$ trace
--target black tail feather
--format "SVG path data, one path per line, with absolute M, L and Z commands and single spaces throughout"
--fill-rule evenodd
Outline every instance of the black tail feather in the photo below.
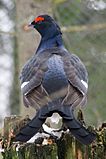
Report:
M 68 106 L 63 106 L 55 107 L 55 109 L 53 110 L 50 109 L 50 106 L 44 106 L 46 107 L 42 107 L 38 112 L 34 118 L 23 128 L 21 130 L 16 136 L 15 141 L 20 141 L 25 142 L 27 141 L 37 133 L 42 126 L 45 121 L 47 117 L 51 116 L 53 112 L 57 112 L 63 117 L 63 121 L 69 129 L 73 136 L 75 136 L 76 139 L 80 142 L 86 145 L 87 145 L 93 142 L 93 141 L 96 137 L 95 133 L 91 132 L 87 129 L 77 120 L 76 120 L 74 116 L 72 107 Z
M 26 142 L 27 141 L 37 133 L 42 126 L 42 125 L 45 121 L 45 119 L 40 119 L 39 115 L 37 114 L 26 126 L 22 128 L 18 134 L 16 135 L 15 140 L 16 141 Z
M 45 121 L 41 120 L 37 121 L 39 120 L 34 121 L 36 122 L 32 121 L 35 123 L 35 127 L 31 127 L 28 123 L 24 128 L 22 128 L 20 132 L 16 135 L 15 140 L 16 141 L 26 142 L 27 141 L 32 137 L 38 132 L 42 125 Z M 39 122 L 39 126 L 38 124 Z
M 68 120 L 64 119 L 64 122 L 67 126 L 74 137 L 80 142 L 86 145 L 91 144 L 96 137 L 95 133 L 91 132 L 87 129 L 78 121 L 74 118 L 70 120 Z
M 69 129 L 72 134 L 77 140 L 83 144 L 87 145 L 92 143 L 95 138 L 96 138 L 96 134 L 92 132 L 91 132 L 86 128 L 74 117 L 73 109 L 74 108 L 68 105 L 66 106 L 61 106 L 61 108 L 59 110 L 59 114 L 63 117 L 63 121 L 65 124 Z

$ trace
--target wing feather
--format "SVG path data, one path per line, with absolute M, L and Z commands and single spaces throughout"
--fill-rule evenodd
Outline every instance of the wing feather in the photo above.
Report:
M 47 63 L 48 59 L 54 54 L 57 54 L 61 56 L 64 64 L 64 70 L 70 84 L 74 88 L 74 92 L 73 95 L 71 91 L 69 91 L 69 93 L 64 100 L 64 102 L 68 103 L 72 102 L 73 104 L 74 95 L 75 97 L 75 103 L 80 103 L 80 100 L 77 100 L 77 98 L 81 99 L 83 98 L 84 99 L 83 101 L 85 102 L 87 90 L 88 76 L 86 69 L 84 65 L 79 58 L 75 55 L 68 53 L 68 51 L 67 50 L 63 50 L 58 48 L 53 48 L 55 49 L 48 49 L 44 51 L 38 55 L 35 55 L 35 57 L 32 57 L 24 67 L 21 74 L 20 78 L 23 85 L 22 89 L 23 95 L 23 99 L 26 106 L 28 107 L 29 105 L 35 107 L 35 104 L 37 108 L 41 107 L 51 101 L 51 97 L 50 96 L 43 87 L 42 82 L 44 75 L 44 73 L 48 70 Z M 79 93 L 74 93 L 77 92 L 77 89 Z M 70 98 L 73 100 L 71 102 Z M 23 84 L 25 81 L 25 85 Z M 71 97 L 73 97 L 73 99 L 72 99 Z
M 85 67 L 81 61 L 77 56 L 70 54 L 72 55 L 63 56 L 64 68 L 68 79 L 71 84 L 76 88 L 83 94 L 86 94 L 87 92 L 87 88 L 83 82 L 82 83 L 82 79 L 87 85 L 88 80 L 87 77 L 87 72 Z

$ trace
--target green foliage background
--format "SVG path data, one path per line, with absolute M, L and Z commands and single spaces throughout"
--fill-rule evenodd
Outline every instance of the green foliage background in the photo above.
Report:
M 32 54 L 35 50 L 35 44 L 37 48 L 38 42 L 37 33 L 35 38 L 35 32 L 25 33 L 23 29 L 24 24 L 30 21 L 36 15 L 46 11 L 53 15 L 56 20 L 59 24 L 62 30 L 63 34 L 64 43 L 66 47 L 70 52 L 74 53 L 79 56 L 86 66 L 89 74 L 89 82 L 88 101 L 87 106 L 84 110 L 85 119 L 88 124 L 93 124 L 97 125 L 106 120 L 106 100 L 105 102 L 106 94 L 106 63 L 106 0 L 47 0 L 35 0 L 30 1 L 26 0 L 20 1 L 13 1 L 15 6 L 11 6 L 10 9 L 8 8 L 9 4 L 5 3 L 4 0 L 1 0 L 0 5 L 0 9 L 7 13 L 10 19 L 12 19 L 14 24 L 14 28 L 11 32 L 7 32 L 0 30 L 0 36 L 1 44 L 0 53 L 5 55 L 5 46 L 7 49 L 7 42 L 2 40 L 2 37 L 7 38 L 5 37 L 10 37 L 11 42 L 13 46 L 13 72 L 13 83 L 10 91 L 6 90 L 8 92 L 10 92 L 9 97 L 9 101 L 8 108 L 11 109 L 11 114 L 19 114 L 22 112 L 21 105 L 23 109 L 23 104 L 21 98 L 19 82 L 19 74 L 21 67 L 24 63 Z M 52 5 L 48 5 L 48 2 L 52 3 Z M 23 5 L 24 3 L 25 10 L 23 10 Z M 4 110 L 8 113 L 8 109 Z M 23 111 L 24 116 L 26 111 Z M 7 17 L 3 17 L 4 20 Z M 23 41 L 19 40 L 23 38 Z M 29 43 L 31 47 L 28 47 Z M 32 41 L 35 43 L 30 43 Z M 102 5 L 99 3 L 102 2 Z
M 106 120 L 106 100 L 105 102 L 106 96 L 106 45 L 106 24 L 104 28 L 98 29 L 94 29 L 90 28 L 89 30 L 89 26 L 101 24 L 101 25 L 106 23 L 106 9 L 97 8 L 93 8 L 93 4 L 90 4 L 90 1 L 80 0 L 55 0 L 54 3 L 54 16 L 58 22 L 61 26 L 65 26 L 67 29 L 76 26 L 80 28 L 82 26 L 88 26 L 88 30 L 77 31 L 63 32 L 64 42 L 68 50 L 73 53 L 77 54 L 82 60 L 85 64 L 87 68 L 89 75 L 89 84 L 88 101 L 86 109 L 84 109 L 85 119 L 88 124 L 94 123 L 93 124 L 97 125 Z

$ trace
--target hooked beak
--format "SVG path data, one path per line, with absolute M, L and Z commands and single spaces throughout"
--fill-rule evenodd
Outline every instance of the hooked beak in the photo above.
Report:
M 25 31 L 28 31 L 34 28 L 34 25 L 32 24 L 27 24 L 29 25 L 25 25 L 24 28 Z

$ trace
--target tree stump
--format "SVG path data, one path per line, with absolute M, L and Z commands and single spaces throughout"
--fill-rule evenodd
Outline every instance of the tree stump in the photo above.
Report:
M 75 139 L 71 134 L 70 132 L 64 133 L 60 139 L 54 140 L 46 145 L 34 143 L 24 143 L 18 142 L 14 143 L 13 140 L 15 134 L 19 131 L 20 127 L 22 127 L 30 120 L 27 115 L 26 118 L 22 119 L 22 117 L 18 116 L 13 116 L 9 117 L 6 117 L 4 120 L 4 133 L 2 137 L 2 147 L 3 151 L 2 153 L 3 159 L 106 159 L 106 123 L 104 123 L 98 128 L 94 128 L 97 135 L 96 140 L 90 145 L 86 146 L 82 144 L 75 140 Z M 82 119 L 82 115 L 80 113 L 80 121 L 85 121 Z M 90 127 L 88 128 L 92 130 L 90 131 L 94 131 L 92 127 Z

